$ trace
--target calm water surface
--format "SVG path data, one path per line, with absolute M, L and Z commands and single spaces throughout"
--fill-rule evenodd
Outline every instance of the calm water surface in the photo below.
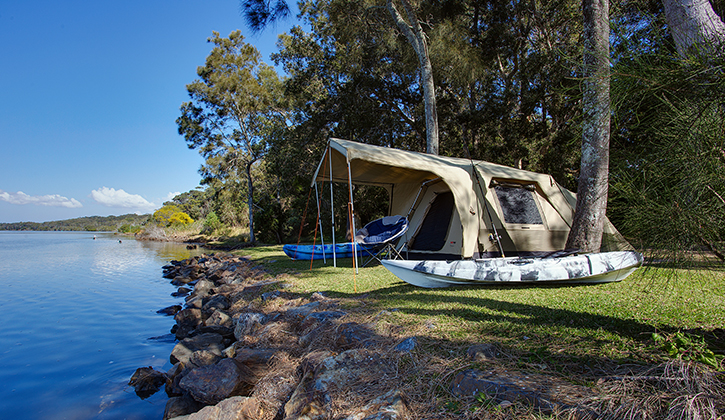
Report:
M 168 358 L 175 342 L 169 333 L 174 318 L 156 314 L 157 310 L 182 301 L 169 295 L 176 289 L 162 275 L 162 266 L 174 259 L 184 259 L 201 251 L 189 251 L 183 245 L 140 241 L 111 234 L 63 232 L 0 232 L 0 305 L 2 320 L 0 332 L 0 417 L 10 419 L 161 419 L 167 398 L 163 390 L 142 401 L 127 384 L 136 367 L 149 366 L 164 371 L 171 367 Z

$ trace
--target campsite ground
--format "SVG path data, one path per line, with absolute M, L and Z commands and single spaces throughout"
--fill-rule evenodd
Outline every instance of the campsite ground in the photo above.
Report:
M 712 351 L 720 371 L 725 350 L 725 274 L 720 267 L 695 270 L 679 270 L 651 267 L 641 269 L 623 282 L 588 286 L 512 287 L 460 287 L 444 289 L 421 289 L 403 283 L 378 264 L 353 271 L 350 259 L 338 260 L 338 268 L 330 262 L 292 261 L 283 254 L 280 246 L 245 248 L 237 252 L 258 262 L 272 275 L 281 275 L 289 279 L 290 291 L 305 295 L 320 292 L 339 301 L 346 311 L 360 322 L 374 323 L 378 333 L 396 339 L 416 336 L 419 344 L 410 360 L 406 362 L 404 384 L 413 405 L 430 411 L 430 407 L 475 418 L 491 416 L 491 410 L 484 416 L 480 413 L 485 401 L 475 399 L 463 401 L 450 394 L 451 374 L 480 365 L 466 357 L 466 350 L 474 344 L 494 344 L 500 353 L 495 362 L 500 368 L 553 376 L 571 383 L 597 387 L 604 392 L 598 404 L 632 407 L 634 411 L 659 411 L 656 405 L 674 405 L 673 401 L 691 400 L 689 393 L 698 394 L 688 386 L 680 393 L 672 391 L 671 384 L 661 387 L 632 381 L 622 382 L 621 378 L 650 378 L 654 375 L 671 375 L 668 353 L 708 362 Z M 698 384 L 696 372 L 714 372 L 699 361 L 680 382 Z M 720 374 L 712 385 L 721 392 L 724 378 Z M 723 415 L 723 397 L 718 397 L 715 408 Z M 602 378 L 620 378 L 614 382 L 602 382 Z M 512 417 L 508 413 L 498 410 L 503 417 Z

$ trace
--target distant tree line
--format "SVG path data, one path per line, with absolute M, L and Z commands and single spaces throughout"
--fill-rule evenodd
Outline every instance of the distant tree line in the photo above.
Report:
M 13 231 L 92 231 L 120 232 L 129 233 L 146 224 L 150 220 L 150 215 L 127 214 L 118 216 L 91 216 L 57 221 L 43 222 L 39 223 L 35 222 L 0 223 L 0 230 Z

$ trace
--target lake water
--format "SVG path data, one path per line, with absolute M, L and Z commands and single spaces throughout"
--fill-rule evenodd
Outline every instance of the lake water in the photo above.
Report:
M 0 417 L 10 419 L 161 419 L 167 398 L 163 390 L 142 401 L 127 384 L 137 367 L 150 366 L 165 372 L 170 366 L 169 355 L 175 343 L 169 332 L 174 323 L 173 318 L 157 314 L 157 310 L 183 301 L 170 295 L 175 289 L 162 275 L 162 266 L 175 259 L 180 260 L 202 252 L 186 250 L 185 245 L 142 241 L 112 234 L 65 232 L 0 232 L 0 305 L 2 324 L 0 331 Z

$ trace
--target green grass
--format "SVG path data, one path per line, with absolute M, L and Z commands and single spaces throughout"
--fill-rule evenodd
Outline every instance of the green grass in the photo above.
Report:
M 271 275 L 288 274 L 292 279 L 291 291 L 303 294 L 318 292 L 340 299 L 351 308 L 374 315 L 384 310 L 386 322 L 401 336 L 416 335 L 440 352 L 460 351 L 470 344 L 482 342 L 496 342 L 523 364 L 543 364 L 563 372 L 573 372 L 585 364 L 591 366 L 608 366 L 626 363 L 652 363 L 667 357 L 652 339 L 652 333 L 672 334 L 679 330 L 705 337 L 710 348 L 718 354 L 725 352 L 725 272 L 697 270 L 692 271 L 657 268 L 641 269 L 622 282 L 597 285 L 545 287 L 499 286 L 457 287 L 442 289 L 425 289 L 412 286 L 399 280 L 379 264 L 353 271 L 351 259 L 340 259 L 336 267 L 316 261 L 310 266 L 310 261 L 292 261 L 282 253 L 282 246 L 246 248 L 238 252 L 262 264 Z

